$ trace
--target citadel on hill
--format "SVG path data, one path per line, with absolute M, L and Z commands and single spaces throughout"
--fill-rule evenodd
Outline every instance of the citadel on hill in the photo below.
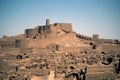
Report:
M 58 23 L 50 24 L 50 20 L 48 18 L 46 21 L 46 25 L 40 26 L 38 26 L 32 29 L 26 29 L 24 33 L 19 35 L 9 37 L 5 36 L 2 37 L 4 38 L 0 38 L 0 65 L 1 63 L 0 67 L 0 80 L 52 80 L 56 79 L 60 80 L 115 80 L 119 79 L 120 67 L 120 42 L 119 40 L 109 39 L 100 39 L 98 34 L 93 34 L 93 36 L 91 37 L 83 35 L 77 33 L 72 30 L 72 24 L 68 23 Z

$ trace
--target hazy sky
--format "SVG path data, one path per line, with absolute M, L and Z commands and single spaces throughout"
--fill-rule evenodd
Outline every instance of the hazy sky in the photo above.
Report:
M 22 34 L 26 28 L 33 28 L 39 25 L 44 25 L 46 19 L 50 19 L 50 21 L 51 23 L 60 22 L 72 23 L 73 29 L 75 31 L 78 33 L 83 34 L 88 36 L 92 36 L 92 34 L 99 34 L 100 36 L 100 38 L 106 38 L 111 39 L 109 38 L 115 39 L 119 39 L 120 41 L 120 0 L 0 0 L 0 37 L 4 36 L 2 35 L 7 35 L 9 36 L 18 34 Z

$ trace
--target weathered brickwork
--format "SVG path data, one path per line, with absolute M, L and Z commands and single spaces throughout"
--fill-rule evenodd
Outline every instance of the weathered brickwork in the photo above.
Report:
M 49 19 L 47 19 L 45 25 L 38 26 L 32 29 L 26 29 L 24 33 L 19 35 L 9 37 L 5 36 L 2 37 L 4 38 L 0 38 L 0 80 L 119 80 L 120 78 L 120 42 L 119 40 L 109 39 L 101 39 L 98 34 L 93 34 L 93 36 L 91 37 L 77 33 L 76 32 L 72 30 L 72 24 L 70 23 L 57 23 L 51 24 Z

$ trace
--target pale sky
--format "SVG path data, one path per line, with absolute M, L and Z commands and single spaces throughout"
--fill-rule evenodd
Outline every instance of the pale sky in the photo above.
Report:
M 92 34 L 99 34 L 100 38 L 113 39 L 119 39 L 120 41 L 120 0 L 0 0 L 0 37 L 2 37 L 4 35 L 8 35 L 8 36 L 20 34 L 24 33 L 24 30 L 28 28 L 33 28 L 39 25 L 44 25 L 46 19 L 50 19 L 51 24 L 54 23 L 58 22 L 63 23 L 61 22 L 68 23 L 72 23 L 73 29 L 75 31 L 78 33 L 89 36 L 92 36 Z

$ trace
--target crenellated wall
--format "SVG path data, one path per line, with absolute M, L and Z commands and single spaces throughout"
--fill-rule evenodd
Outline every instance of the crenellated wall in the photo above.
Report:
M 90 40 L 90 41 L 94 39 L 91 37 L 90 37 L 83 35 L 76 33 L 76 37 L 77 37 L 84 40 Z
M 76 33 L 76 37 L 77 37 L 83 40 L 92 41 L 96 42 L 98 44 L 116 44 L 120 45 L 120 41 L 119 40 L 109 39 L 99 39 L 99 35 L 93 34 L 93 37 L 90 37 Z

